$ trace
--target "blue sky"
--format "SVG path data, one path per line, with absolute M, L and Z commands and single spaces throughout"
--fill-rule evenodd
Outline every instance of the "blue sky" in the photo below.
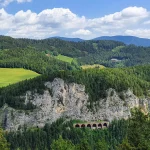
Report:
M 100 36 L 109 35 L 130 35 L 147 38 L 150 38 L 150 0 L 94 0 L 31 0 L 0 0 L 0 34 L 8 35 L 14 37 L 37 38 L 45 38 L 53 36 L 78 37 L 85 39 L 89 39 Z

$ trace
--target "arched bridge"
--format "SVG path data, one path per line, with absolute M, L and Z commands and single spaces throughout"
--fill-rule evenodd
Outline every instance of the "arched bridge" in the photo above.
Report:
M 76 128 L 85 128 L 96 129 L 100 129 L 107 128 L 109 126 L 109 122 L 104 121 L 102 122 L 97 123 L 99 122 L 92 122 L 80 123 L 76 123 L 73 125 L 75 129 Z

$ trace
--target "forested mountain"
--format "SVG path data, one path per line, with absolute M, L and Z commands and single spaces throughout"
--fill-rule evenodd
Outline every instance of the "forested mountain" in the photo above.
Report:
M 60 61 L 56 59 L 53 57 L 48 57 L 43 53 L 39 51 L 36 51 L 34 48 L 30 47 L 25 47 L 27 48 L 21 48 L 23 49 L 18 48 L 12 49 L 5 49 L 0 51 L 0 67 L 3 68 L 23 68 L 32 70 L 37 72 L 38 73 L 43 74 L 47 74 L 50 72 L 58 70 L 68 70 L 77 69 L 78 67 L 78 66 Z
M 51 37 L 48 39 L 58 39 L 66 41 L 75 42 L 80 42 L 85 40 L 79 38 L 75 38 L 61 37 L 57 36 L 55 37 Z
M 150 47 L 143 47 L 132 45 L 125 45 L 124 43 L 115 41 L 109 41 L 105 40 L 99 41 L 91 41 L 75 42 L 71 42 L 65 41 L 58 39 L 33 40 L 29 39 L 14 39 L 10 37 L 1 36 L 0 39 L 0 47 L 1 51 L 5 50 L 26 49 L 29 47 L 31 47 L 35 49 L 35 51 L 39 51 L 53 56 L 54 55 L 62 54 L 63 55 L 75 58 L 80 65 L 89 64 L 99 64 L 103 65 L 107 67 L 118 67 L 133 66 L 138 65 L 149 64 L 150 62 Z
M 137 46 L 141 46 L 150 47 L 150 39 L 136 37 L 134 36 L 123 36 L 119 35 L 121 36 L 117 35 L 119 36 L 103 36 L 92 39 L 90 40 L 108 40 L 119 41 L 124 43 L 128 45 L 133 44 Z M 52 38 L 59 39 L 61 40 L 75 42 L 80 42 L 87 41 L 79 38 L 75 38 L 61 37 L 57 36 L 55 37 L 49 37 Z
M 131 44 L 133 44 L 137 46 L 143 46 L 150 47 L 150 39 L 136 37 L 134 36 L 101 36 L 103 37 L 99 37 L 92 39 L 95 40 L 108 40 L 119 41 L 124 43 L 128 45 Z

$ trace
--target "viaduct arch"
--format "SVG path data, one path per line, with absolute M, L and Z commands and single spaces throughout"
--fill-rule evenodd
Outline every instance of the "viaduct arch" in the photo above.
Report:
M 84 128 L 97 129 L 103 129 L 108 127 L 109 126 L 109 122 L 104 121 L 102 122 L 97 123 L 99 122 L 92 122 L 80 123 L 76 123 L 73 125 L 75 129 L 76 128 Z

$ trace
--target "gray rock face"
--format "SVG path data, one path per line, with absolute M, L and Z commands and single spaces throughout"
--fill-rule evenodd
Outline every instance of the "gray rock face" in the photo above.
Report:
M 87 106 L 89 106 L 88 95 L 85 91 L 85 86 L 74 83 L 65 83 L 61 78 L 55 78 L 53 82 L 49 82 L 45 83 L 47 90 L 45 90 L 43 95 L 39 95 L 38 93 L 33 93 L 29 91 L 26 92 L 25 101 L 26 105 L 29 101 L 36 105 L 36 109 L 32 111 L 14 110 L 16 109 L 11 108 L 6 105 L 0 109 L 0 119 L 1 123 L 5 124 L 6 130 L 16 130 L 21 127 L 25 126 L 29 127 L 34 126 L 43 127 L 47 123 L 51 123 L 57 120 L 58 118 L 63 117 L 74 119 L 79 119 L 87 121 L 105 120 L 110 121 L 116 118 L 117 119 L 125 118 L 126 119 L 131 116 L 130 109 L 136 107 L 140 107 L 144 112 L 148 112 L 148 107 L 150 107 L 150 99 L 140 99 L 133 94 L 130 90 L 119 93 L 112 89 L 107 89 L 107 96 L 105 99 L 101 99 L 96 103 L 94 105 L 94 110 L 90 111 Z

